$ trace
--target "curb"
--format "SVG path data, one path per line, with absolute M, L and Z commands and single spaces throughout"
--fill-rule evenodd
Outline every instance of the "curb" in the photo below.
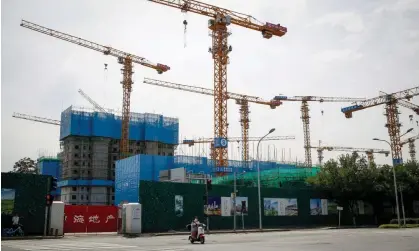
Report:
M 64 237 L 65 236 L 56 236 L 58 237 L 52 236 L 22 236 L 17 236 L 15 237 L 1 237 L 1 241 L 18 240 L 28 240 L 45 239 L 60 239 Z

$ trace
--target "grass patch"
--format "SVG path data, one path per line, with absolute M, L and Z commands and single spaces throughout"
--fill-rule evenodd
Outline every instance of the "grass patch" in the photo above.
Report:
M 419 228 L 419 224 L 407 224 L 404 226 L 400 226 L 396 224 L 382 224 L 384 225 L 380 225 L 379 228 L 385 229 L 389 229 L 406 228 Z

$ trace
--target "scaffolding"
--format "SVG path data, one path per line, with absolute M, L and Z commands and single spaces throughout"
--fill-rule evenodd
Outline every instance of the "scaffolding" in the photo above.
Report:
M 314 167 L 310 168 L 306 167 L 302 167 L 298 168 L 278 168 L 267 170 L 261 171 L 260 174 L 261 186 L 266 187 L 271 187 L 275 188 L 284 187 L 288 187 L 296 185 L 304 185 L 307 178 L 314 176 L 320 171 L 320 168 Z M 238 186 L 242 185 L 247 186 L 257 186 L 257 179 L 258 173 L 255 171 L 251 172 L 247 172 L 237 173 L 236 181 Z M 234 174 L 230 174 L 230 175 L 222 177 L 216 177 L 212 179 L 212 184 L 225 185 L 233 185 L 234 181 Z
M 115 139 L 121 139 L 121 130 L 122 118 L 119 111 L 109 110 L 106 112 L 99 112 L 92 109 L 71 106 L 61 113 L 61 122 L 60 141 L 69 136 L 105 137 Z M 129 140 L 140 141 L 153 141 L 171 145 L 178 145 L 179 121 L 177 118 L 167 117 L 158 114 L 146 113 L 138 113 L 130 112 L 130 127 Z

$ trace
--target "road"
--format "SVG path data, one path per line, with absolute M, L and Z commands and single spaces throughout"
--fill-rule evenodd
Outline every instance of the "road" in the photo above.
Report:
M 107 235 L 97 236 L 71 236 L 60 239 L 40 240 L 24 240 L 2 241 L 1 246 L 2 250 L 7 251 L 14 251 L 31 250 L 33 251 L 44 250 L 76 251 L 81 250 L 115 250 L 122 251 L 126 250 L 135 251 L 191 251 L 196 250 L 209 251 L 213 250 L 222 251 L 271 251 L 275 250 L 288 251 L 288 250 L 297 251 L 307 250 L 312 251 L 361 250 L 376 251 L 419 251 L 419 229 L 384 230 L 380 229 L 351 229 L 349 230 L 313 230 L 281 232 L 236 234 L 227 234 L 207 235 L 207 241 L 204 245 L 200 244 L 190 244 L 187 240 L 187 236 L 165 236 L 155 237 L 125 238 L 118 236 L 111 236 Z

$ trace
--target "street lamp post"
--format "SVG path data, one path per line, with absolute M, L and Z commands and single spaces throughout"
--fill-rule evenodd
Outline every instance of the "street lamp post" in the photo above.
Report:
M 373 138 L 373 140 L 378 141 L 386 142 L 389 146 L 392 153 L 392 163 L 394 187 L 395 191 L 396 203 L 396 209 L 398 221 L 398 225 L 400 226 L 401 225 L 400 218 L 400 214 L 398 197 L 397 184 L 395 171 L 394 158 L 391 144 L 386 140 L 379 139 L 377 138 Z M 404 134 L 399 137 L 401 137 L 414 130 L 414 128 L 409 128 Z
M 393 159 L 393 153 L 391 145 L 387 140 L 382 140 L 377 138 L 373 138 L 373 140 L 385 142 L 389 145 L 392 153 L 392 161 L 393 179 L 395 192 L 396 204 L 396 210 L 397 214 L 398 224 L 400 227 L 400 219 L 399 204 L 398 199 L 397 184 L 396 180 L 395 167 Z
M 257 163 L 258 181 L 258 194 L 259 218 L 259 229 L 262 230 L 262 220 L 261 201 L 261 193 L 260 174 L 260 165 L 259 148 L 260 142 L 267 136 L 275 131 L 275 128 L 271 128 L 268 133 L 259 139 L 257 146 Z

